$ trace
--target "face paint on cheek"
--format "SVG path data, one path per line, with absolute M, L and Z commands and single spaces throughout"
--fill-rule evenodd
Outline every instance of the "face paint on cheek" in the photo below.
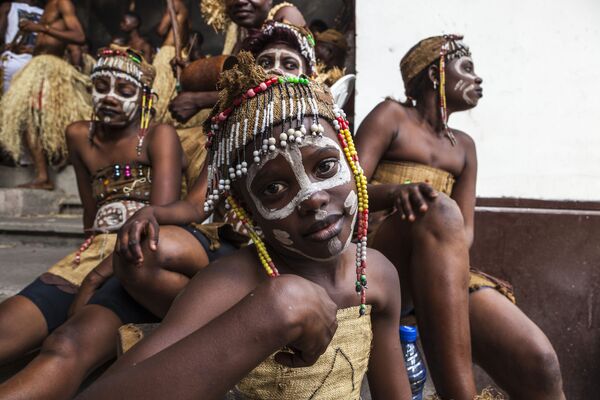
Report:
M 327 137 L 311 136 L 307 136 L 301 145 L 297 146 L 288 146 L 284 150 L 277 148 L 262 159 L 260 164 L 252 164 L 248 172 L 246 183 L 246 188 L 256 207 L 261 216 L 268 220 L 280 220 L 285 218 L 292 214 L 297 206 L 317 192 L 334 188 L 350 182 L 351 178 L 351 172 L 347 164 L 344 160 L 344 155 L 338 143 Z M 291 201 L 286 205 L 278 209 L 270 209 L 264 206 L 260 200 L 256 197 L 251 189 L 252 182 L 260 169 L 269 161 L 279 156 L 280 154 L 288 163 L 295 176 L 299 189 L 297 193 Z M 300 148 L 308 145 L 319 147 L 334 147 L 338 149 L 339 153 L 339 167 L 337 173 L 328 179 L 312 182 L 306 173 Z
M 357 217 L 356 213 L 352 218 L 351 226 L 350 231 L 344 243 L 340 238 L 336 237 L 332 238 L 327 244 L 328 251 L 330 255 L 326 257 L 317 257 L 309 255 L 302 251 L 294 247 L 288 246 L 283 246 L 288 250 L 311 260 L 316 261 L 327 261 L 332 260 L 348 248 L 350 244 L 352 239 L 352 234 L 356 223 Z
M 289 233 L 282 230 L 277 229 L 273 229 L 273 234 L 276 239 L 281 243 L 287 246 L 293 245 L 293 241 L 290 239 L 290 235 Z
M 474 90 L 476 86 L 475 81 L 477 77 L 473 74 L 465 71 L 464 64 L 473 61 L 467 57 L 463 57 L 453 65 L 454 70 L 458 76 L 464 77 L 464 80 L 461 78 L 453 90 L 457 91 L 462 92 L 462 97 L 465 102 L 470 105 L 476 105 L 477 102 L 473 99 L 476 97 Z M 469 85 L 468 82 L 473 82 Z
M 353 215 L 356 213 L 358 204 L 358 198 L 356 193 L 353 189 L 348 195 L 344 203 L 344 207 L 346 211 L 349 215 Z
M 130 97 L 125 97 L 121 96 L 116 93 L 116 78 L 111 75 L 110 78 L 110 89 L 108 93 L 98 93 L 94 86 L 92 93 L 92 99 L 94 112 L 98 113 L 100 108 L 107 97 L 111 97 L 119 103 L 120 103 L 124 113 L 128 121 L 132 121 L 137 112 L 139 106 L 138 102 L 140 94 L 140 88 L 136 86 L 136 91 L 134 95 Z M 107 123 L 111 122 L 113 118 L 109 116 L 105 116 L 102 122 Z

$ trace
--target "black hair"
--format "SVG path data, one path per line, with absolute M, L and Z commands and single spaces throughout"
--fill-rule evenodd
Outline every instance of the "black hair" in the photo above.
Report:
M 327 24 L 327 23 L 320 19 L 316 19 L 312 21 L 311 22 L 309 28 L 313 34 L 319 33 L 324 31 L 328 29 L 329 28 Z

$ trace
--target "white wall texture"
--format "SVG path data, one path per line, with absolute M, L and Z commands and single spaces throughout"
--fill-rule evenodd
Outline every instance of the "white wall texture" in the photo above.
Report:
M 484 96 L 476 109 L 451 116 L 450 125 L 468 133 L 476 140 L 479 160 L 478 197 L 511 197 L 558 200 L 600 200 L 600 0 L 426 0 L 356 0 L 357 32 L 357 72 L 356 122 L 360 122 L 371 109 L 387 95 L 404 98 L 404 91 L 398 65 L 401 58 L 410 47 L 423 38 L 442 33 L 462 33 L 473 54 L 476 72 L 483 78 Z

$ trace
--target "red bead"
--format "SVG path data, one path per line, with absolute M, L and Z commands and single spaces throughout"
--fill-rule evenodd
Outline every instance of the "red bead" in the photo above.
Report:
M 263 90 L 261 91 L 266 91 L 267 89 L 267 84 L 264 82 L 259 85 L 259 87 Z
M 236 106 L 236 107 L 240 105 L 242 102 L 242 98 L 238 98 L 233 101 L 234 106 Z
M 255 96 L 256 94 L 254 90 L 253 89 L 249 89 L 246 93 L 247 96 L 251 98 Z

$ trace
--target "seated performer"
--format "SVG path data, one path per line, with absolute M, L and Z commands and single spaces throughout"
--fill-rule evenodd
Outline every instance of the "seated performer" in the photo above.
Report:
M 0 144 L 17 161 L 23 144 L 31 154 L 36 174 L 33 181 L 21 187 L 52 190 L 54 187 L 48 174 L 48 162 L 61 163 L 67 156 L 65 129 L 70 123 L 89 117 L 91 113 L 90 78 L 63 60 L 66 46 L 71 43 L 82 45 L 85 41 L 85 35 L 75 12 L 75 8 L 70 0 L 49 0 L 39 23 L 25 20 L 19 25 L 22 32 L 38 32 L 33 58 L 13 80 L 10 89 L 3 97 L 0 103 Z
M 2 77 L 2 93 L 6 93 L 9 87 L 13 76 L 19 71 L 31 60 L 37 34 L 30 32 L 21 32 L 19 29 L 19 24 L 21 20 L 27 20 L 35 22 L 39 21 L 43 13 L 43 8 L 39 7 L 39 1 L 35 0 L 24 0 L 20 1 L 9 1 L 5 2 L 0 5 L 0 40 L 3 40 L 0 70 Z
M 244 40 L 251 32 L 260 30 L 265 21 L 273 20 L 281 22 L 286 22 L 298 26 L 305 26 L 306 23 L 299 10 L 292 4 L 285 2 L 273 7 L 272 0 L 249 1 L 245 0 L 202 0 L 201 5 L 202 14 L 206 23 L 221 32 L 227 31 L 223 54 L 237 54 L 241 47 Z M 217 101 L 217 90 L 197 92 L 185 91 L 180 93 L 171 101 L 169 108 L 174 118 L 181 123 L 189 120 L 201 110 L 207 108 L 211 108 Z
M 198 225 L 211 214 L 204 208 L 207 180 L 207 169 L 204 152 L 202 157 L 196 157 L 193 162 L 202 164 L 188 166 L 188 169 L 202 171 L 199 178 L 190 189 L 186 198 L 171 205 L 158 207 L 148 207 L 133 216 L 119 232 L 119 249 L 115 261 L 115 271 L 128 292 L 139 302 L 159 316 L 166 314 L 174 298 L 187 283 L 182 274 L 190 275 L 190 271 L 198 271 L 216 258 L 236 250 L 237 246 L 232 243 L 247 242 L 249 238 L 238 235 L 242 230 L 235 215 L 227 214 L 225 220 L 233 226 L 236 233 L 232 235 L 228 226 L 224 226 L 217 230 L 215 225 Z M 282 68 L 287 74 L 298 75 L 309 75 L 313 70 L 315 61 L 313 48 L 305 30 L 291 25 L 276 22 L 272 22 L 265 26 L 262 34 L 249 38 L 245 44 L 266 66 Z M 271 54 L 285 55 L 283 66 L 280 58 L 269 59 Z M 219 237 L 223 230 L 229 235 Z M 206 135 L 202 134 L 202 138 L 206 141 Z
M 243 221 L 254 244 L 218 260 L 199 272 L 178 298 L 160 327 L 126 353 L 81 399 L 101 399 L 116 391 L 123 397 L 148 399 L 183 398 L 222 399 L 230 388 L 229 399 L 359 399 L 363 376 L 367 372 L 374 399 L 410 399 L 410 389 L 403 365 L 398 333 L 400 297 L 397 273 L 391 264 L 377 252 L 366 248 L 368 209 L 366 184 L 345 118 L 325 88 L 305 78 L 268 74 L 246 53 L 239 53 L 239 64 L 223 73 L 219 103 L 207 125 L 210 130 L 209 153 L 210 174 L 205 207 L 211 209 L 224 200 Z M 337 306 L 337 329 L 327 349 L 309 347 L 303 337 L 304 323 L 274 340 L 271 334 L 240 343 L 240 334 L 246 335 L 245 318 L 239 314 L 251 302 L 262 303 L 265 286 L 276 285 L 288 293 L 287 283 L 305 281 L 312 282 L 302 295 L 311 296 L 313 291 L 322 288 Z M 276 305 L 272 314 L 269 306 L 263 308 L 259 318 L 249 324 L 270 326 L 281 316 Z M 296 312 L 302 315 L 311 303 L 289 304 L 291 319 Z M 356 221 L 358 244 L 351 243 Z M 289 288 L 292 299 L 300 295 Z M 282 279 L 284 283 L 266 283 Z M 216 355 L 213 348 L 224 351 Z
M 471 137 L 463 132 L 449 128 L 447 123 L 450 113 L 473 109 L 482 95 L 482 79 L 476 75 L 470 51 L 458 35 L 425 38 L 407 52 L 400 65 L 408 99 L 404 104 L 389 99 L 382 102 L 366 117 L 357 133 L 356 144 L 366 175 L 375 186 L 369 188 L 373 207 L 394 209 L 372 233 L 372 246 L 385 254 L 397 267 L 402 285 L 404 313 L 414 307 L 428 364 L 437 390 L 444 399 L 472 399 L 475 391 L 472 369 L 472 357 L 514 399 L 563 399 L 561 376 L 556 354 L 543 332 L 516 306 L 512 290 L 508 284 L 479 272 L 469 269 L 468 249 L 473 241 L 473 232 L 477 162 L 475 145 Z M 435 235 L 423 236 L 414 223 L 431 217 L 431 213 L 447 195 L 459 206 L 448 207 Z M 452 244 L 455 255 L 445 256 L 439 252 Z
M 40 353 L 27 367 L 0 386 L 0 398 L 52 399 L 72 397 L 84 379 L 96 367 L 116 356 L 115 338 L 122 323 L 158 321 L 156 317 L 131 299 L 112 275 L 111 255 L 116 239 L 115 231 L 136 211 L 150 204 L 159 205 L 171 203 L 179 197 L 183 155 L 176 133 L 171 126 L 150 124 L 151 118 L 153 69 L 141 56 L 128 49 L 112 48 L 102 50 L 92 73 L 94 109 L 98 121 L 81 121 L 70 125 L 67 130 L 70 159 L 75 169 L 79 191 L 84 210 L 84 223 L 87 239 L 78 251 L 66 257 L 18 294 L 0 304 L 0 362 L 11 360 L 41 345 Z

